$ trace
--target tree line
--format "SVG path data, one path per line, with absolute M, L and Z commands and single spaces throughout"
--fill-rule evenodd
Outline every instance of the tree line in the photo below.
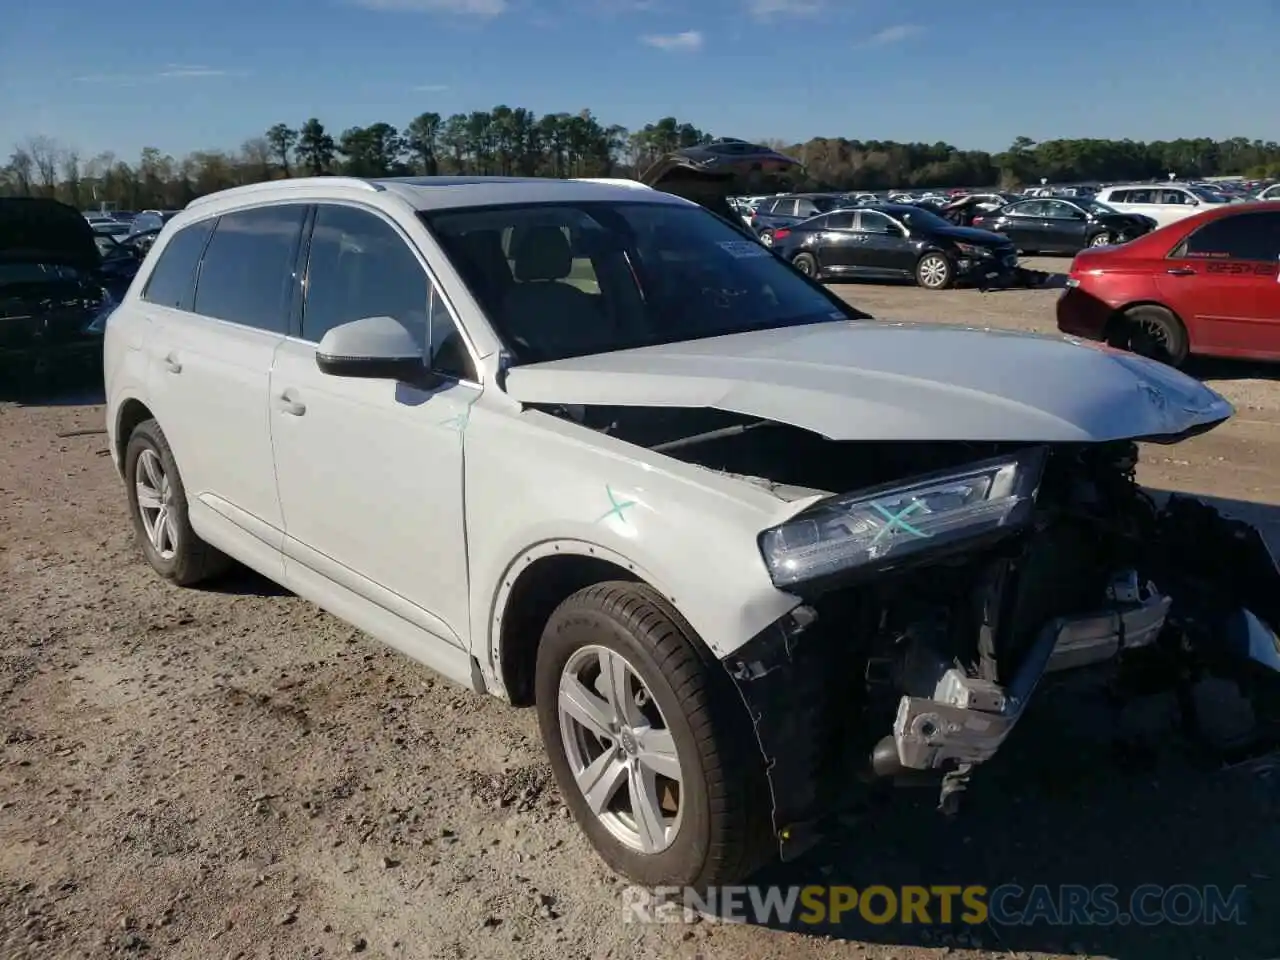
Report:
M 178 158 L 149 145 L 134 162 L 107 152 L 88 157 L 49 136 L 33 136 L 17 146 L 0 172 L 0 194 L 53 196 L 84 209 L 106 203 L 122 209 L 178 209 L 197 196 L 244 183 L 302 175 L 384 176 L 454 174 L 545 176 L 633 176 L 666 152 L 711 141 L 711 133 L 670 116 L 636 130 L 603 123 L 589 111 L 538 115 L 526 108 L 503 106 L 447 116 L 425 111 L 401 129 L 384 121 L 331 133 L 317 117 L 295 127 L 280 122 L 233 150 L 199 150 Z M 1015 187 L 1025 183 L 1140 179 L 1241 174 L 1259 177 L 1280 176 L 1280 143 L 1238 137 L 1222 141 L 1203 138 L 1148 142 L 1093 139 L 1035 141 L 1021 136 L 1003 153 L 963 150 L 943 142 L 929 144 L 819 137 L 800 144 L 763 141 L 803 162 L 805 171 L 777 188 L 857 190 L 933 187 Z

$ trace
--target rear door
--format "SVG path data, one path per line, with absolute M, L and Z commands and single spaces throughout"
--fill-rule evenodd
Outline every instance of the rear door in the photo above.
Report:
M 159 264 L 142 298 L 155 306 L 147 312 L 154 325 L 147 343 L 151 407 L 170 442 L 185 484 L 193 527 L 218 543 L 235 530 L 263 544 L 265 562 L 275 565 L 283 542 L 283 519 L 276 485 L 268 409 L 269 379 L 276 347 L 283 341 L 297 285 L 296 256 L 307 208 L 304 204 L 283 204 L 236 211 L 184 230 L 164 247 L 161 264 L 181 238 L 193 246 L 201 239 L 195 228 L 213 227 L 197 269 L 194 295 L 188 303 L 182 290 L 156 290 Z
M 854 213 L 850 211 L 838 211 L 816 219 L 804 225 L 804 229 L 812 232 L 812 251 L 822 267 L 835 273 L 847 273 L 855 267 L 854 254 L 861 237 L 854 230 Z
M 1215 219 L 1194 231 L 1166 260 L 1166 269 L 1157 282 L 1163 297 L 1188 326 L 1193 349 L 1223 355 L 1249 357 L 1280 357 L 1280 210 L 1239 214 Z
M 1048 201 L 1034 199 L 1013 203 L 1003 211 L 1003 221 L 1000 232 L 1006 235 L 1019 248 L 1033 250 L 1042 249 L 1046 239 L 1041 228 L 1043 210 Z

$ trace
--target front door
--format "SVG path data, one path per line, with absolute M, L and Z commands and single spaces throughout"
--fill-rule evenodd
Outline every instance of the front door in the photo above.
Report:
M 852 247 L 854 260 L 859 273 L 869 276 L 898 277 L 912 276 L 915 265 L 915 249 L 902 227 L 883 213 L 870 210 L 861 210 L 857 212 L 855 231 L 861 239 Z
M 463 492 L 463 438 L 470 408 L 481 392 L 452 318 L 408 236 L 380 213 L 353 206 L 318 206 L 307 258 L 304 305 L 297 334 L 279 344 L 271 377 L 270 403 L 277 476 L 284 516 L 286 567 L 305 577 L 322 577 L 447 643 L 465 648 L 470 635 Z M 326 331 L 339 324 L 376 315 L 398 319 L 453 377 L 437 390 L 425 391 L 389 380 L 340 378 L 322 374 L 315 363 L 316 347 Z
M 144 295 L 153 327 L 143 348 L 149 353 L 149 393 L 154 414 L 170 441 L 185 486 L 194 525 L 199 530 L 220 519 L 255 537 L 270 549 L 262 556 L 276 556 L 282 542 L 283 519 L 275 479 L 268 405 L 269 376 L 276 347 L 283 341 L 296 288 L 296 258 L 307 209 L 303 204 L 288 204 L 237 211 L 187 227 L 166 245 Z M 194 294 L 189 303 L 164 291 L 162 269 L 171 255 L 185 262 L 191 248 L 201 244 L 208 237 L 195 277 Z
M 1226 355 L 1280 358 L 1280 210 L 1232 215 L 1212 220 L 1191 234 L 1166 262 L 1166 269 L 1158 281 L 1163 297 L 1188 325 L 1193 349 Z
M 1064 253 L 1076 253 L 1085 246 L 1085 234 L 1088 221 L 1087 215 L 1073 204 L 1059 200 L 1043 200 L 1041 228 L 1044 237 L 1043 244 L 1040 248 L 1047 252 Z

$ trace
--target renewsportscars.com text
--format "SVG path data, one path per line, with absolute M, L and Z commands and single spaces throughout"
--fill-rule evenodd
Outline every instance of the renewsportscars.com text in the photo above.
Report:
M 628 887 L 621 892 L 625 923 L 676 923 L 688 921 L 695 915 L 735 922 L 817 925 L 859 921 L 876 925 L 949 924 L 1017 926 L 1212 925 L 1247 923 L 1248 890 L 1244 887 L 1142 884 L 1126 892 L 1113 885 L 1004 885 L 993 887 L 979 885 L 889 886 L 727 886 L 698 891 L 678 887 L 658 888 Z

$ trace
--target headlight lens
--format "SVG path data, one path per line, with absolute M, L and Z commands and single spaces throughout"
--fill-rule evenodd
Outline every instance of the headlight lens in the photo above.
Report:
M 965 256 L 979 258 L 991 256 L 992 252 L 989 248 L 965 243 L 956 243 L 955 246 L 959 253 Z
M 1016 528 L 1029 517 L 1044 464 L 1044 448 L 1032 448 L 1024 452 L 921 478 L 907 484 L 846 494 L 820 501 L 783 524 L 764 531 L 759 538 L 761 552 L 775 586 L 784 587 L 858 567 L 890 565 L 910 556 L 1006 528 Z

